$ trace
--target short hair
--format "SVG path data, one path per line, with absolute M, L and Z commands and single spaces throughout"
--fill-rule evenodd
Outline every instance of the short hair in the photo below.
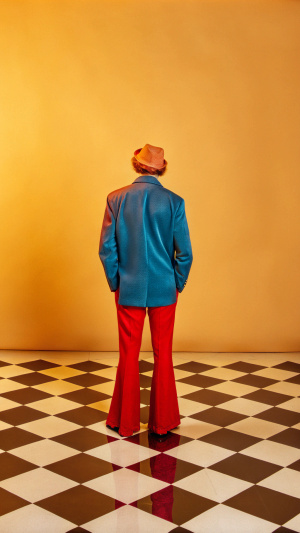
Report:
M 159 176 L 161 176 L 165 173 L 167 169 L 167 165 L 161 169 L 159 169 L 141 164 L 135 157 L 132 157 L 131 162 L 134 169 L 137 173 L 142 174 L 155 174 Z

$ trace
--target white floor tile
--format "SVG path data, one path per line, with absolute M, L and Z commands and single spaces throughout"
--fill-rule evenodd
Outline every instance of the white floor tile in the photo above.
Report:
M 82 405 L 72 401 L 56 396 L 55 396 L 41 400 L 35 401 L 27 405 L 30 407 L 50 415 L 54 415 L 78 408 L 83 406 Z
M 39 385 L 33 387 L 37 389 L 53 395 L 60 395 L 75 391 L 84 388 L 82 387 L 63 380 L 55 380 L 49 382 L 43 383 Z
M 179 380 L 190 376 L 195 375 L 191 372 L 190 372 L 176 368 L 174 368 L 174 370 L 175 380 Z
M 8 378 L 20 376 L 24 374 L 27 374 L 32 372 L 32 371 L 20 366 L 16 365 L 8 365 L 10 366 L 6 366 L 0 367 L 0 377 L 4 378 Z
M 46 369 L 39 372 L 47 376 L 53 377 L 53 378 L 62 380 L 82 374 L 84 374 L 84 372 L 76 369 L 67 367 L 63 365 L 62 366 Z
M 221 383 L 220 383 L 207 388 L 208 390 L 212 390 L 223 393 L 238 397 L 248 394 L 256 390 L 256 387 L 254 387 L 236 382 L 230 381 L 226 381 Z
M 267 390 L 275 392 L 282 394 L 285 394 L 291 396 L 299 396 L 300 394 L 300 385 L 290 382 L 279 381 L 279 382 L 273 384 L 269 386 L 264 388 L 264 390 Z
M 208 423 L 191 418 L 187 417 L 181 419 L 180 425 L 176 429 L 172 430 L 172 433 L 182 435 L 191 438 L 196 439 L 220 429 L 220 426 Z
M 45 466 L 72 456 L 79 454 L 80 452 L 68 446 L 63 445 L 47 439 L 36 442 L 10 450 L 10 453 L 14 455 L 39 466 Z
M 194 533 L 211 533 L 215 532 L 220 533 L 271 533 L 280 526 L 278 525 L 227 506 L 223 504 L 220 504 L 181 525 Z
M 300 531 L 300 512 L 299 514 L 284 524 L 283 526 L 294 531 L 299 533 Z
M 81 426 L 58 417 L 49 415 L 50 416 L 20 425 L 19 428 L 30 432 L 45 438 L 49 439 L 56 436 L 79 429 L 83 426 Z
M 64 533 L 76 527 L 76 525 L 64 519 L 33 504 L 31 504 L 4 515 L 0 517 L 0 531 L 4 533 Z
M 0 431 L 7 429 L 14 426 L 12 426 L 12 425 L 2 421 L 0 421 Z M 1 444 L 0 446 L 1 448 Z
M 250 416 L 257 414 L 266 410 L 270 408 L 270 406 L 264 403 L 259 402 L 250 400 L 245 398 L 235 398 L 219 405 L 218 404 L 218 408 L 222 408 L 228 410 L 242 414 Z
M 268 440 L 263 440 L 239 452 L 241 453 L 258 459 L 259 459 L 276 464 L 283 466 L 287 466 L 300 459 L 300 450 L 293 447 L 272 441 Z
M 86 405 L 91 408 L 96 409 L 105 413 L 108 413 L 110 408 L 111 402 L 111 398 L 110 398 L 99 401 Z
M 177 396 L 179 397 L 195 392 L 199 390 L 199 387 L 176 381 L 176 386 Z
M 177 458 L 200 466 L 207 467 L 224 459 L 234 454 L 235 452 L 202 441 L 195 440 L 181 445 L 165 452 L 164 453 Z
M 129 505 L 125 505 L 118 509 L 96 519 L 82 525 L 81 527 L 85 528 L 92 533 L 106 532 L 113 533 L 151 533 L 155 532 L 160 533 L 167 533 L 174 529 L 174 524 L 168 521 Z
M 18 407 L 21 405 L 18 403 L 3 397 L 0 397 L 0 412 L 11 409 L 17 407 Z
M 117 440 L 91 450 L 85 453 L 104 460 L 117 465 L 124 467 L 131 465 L 148 458 L 153 457 L 160 453 L 147 447 L 138 446 L 135 444 L 128 441 L 122 440 Z
M 207 376 L 219 379 L 226 380 L 231 380 L 242 376 L 245 375 L 245 372 L 237 371 L 232 369 L 220 367 L 216 368 L 215 368 L 207 370 L 201 373 L 201 375 Z
M 227 426 L 227 429 L 240 432 L 245 434 L 264 439 L 268 438 L 286 429 L 286 426 L 250 416 L 244 419 L 234 423 Z
M 12 477 L 1 482 L 1 487 L 6 490 L 32 503 L 33 503 L 69 489 L 77 485 L 77 483 L 67 478 L 42 468 L 37 468 L 37 469 Z
M 297 374 L 298 373 L 289 371 L 276 368 L 265 368 L 267 369 L 263 369 L 253 372 L 253 375 L 261 376 L 264 377 L 280 381 L 281 380 L 285 380 L 291 377 L 293 377 L 297 375 Z
M 97 370 L 92 372 L 94 375 L 109 379 L 110 380 L 115 380 L 116 378 L 117 368 L 115 367 L 110 367 L 112 368 L 108 368 Z
M 300 413 L 300 398 L 293 398 L 289 400 L 287 400 L 287 401 L 277 405 L 277 407 L 281 407 L 280 408 L 289 410 L 294 411 L 298 413 Z
M 169 483 L 164 482 L 143 474 L 124 468 L 116 471 L 94 479 L 82 484 L 94 490 L 98 491 L 127 504 L 131 503 L 146 496 L 169 486 Z
M 201 496 L 220 503 L 249 488 L 252 484 L 243 480 L 238 479 L 228 475 L 211 470 L 208 468 L 204 468 L 204 469 L 173 483 L 173 485 Z
M 289 495 L 300 499 L 300 472 L 289 468 L 283 468 L 272 475 L 268 477 L 257 483 L 257 484 Z
M 113 381 L 108 381 L 104 383 L 102 383 L 89 387 L 89 389 L 104 393 L 112 396 L 113 394 L 114 389 L 115 385 L 115 381 L 111 380 Z
M 18 389 L 26 388 L 26 386 L 22 384 L 9 379 L 1 379 L 0 382 L 0 394 L 1 394 L 15 390 L 20 390 Z
M 202 403 L 201 403 L 184 398 L 179 397 L 178 400 L 179 409 L 180 415 L 184 416 L 188 416 L 202 411 L 210 408 L 212 406 Z

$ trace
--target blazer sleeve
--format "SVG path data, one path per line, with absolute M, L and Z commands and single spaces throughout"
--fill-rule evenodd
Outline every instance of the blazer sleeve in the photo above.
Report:
M 119 285 L 119 276 L 118 269 L 119 265 L 118 256 L 118 249 L 116 237 L 116 224 L 113 212 L 109 203 L 108 197 L 107 196 L 106 205 L 100 237 L 99 250 L 99 256 L 103 266 L 107 280 L 111 291 L 115 292 Z
M 182 199 L 175 214 L 174 231 L 173 241 L 176 254 L 174 261 L 174 266 L 176 286 L 179 292 L 182 292 L 186 284 L 193 260 L 193 256 L 191 243 L 188 225 L 185 210 L 185 201 Z

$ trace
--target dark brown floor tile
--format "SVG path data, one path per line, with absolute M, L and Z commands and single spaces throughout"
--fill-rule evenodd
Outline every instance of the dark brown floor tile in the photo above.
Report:
M 191 492 L 184 490 L 172 485 L 170 485 L 161 490 L 151 494 L 137 501 L 130 504 L 131 505 L 156 516 L 174 523 L 180 525 L 198 515 L 215 506 L 216 502 L 206 498 L 197 495 Z
M 285 430 L 270 437 L 269 438 L 268 440 L 274 441 L 283 444 L 297 448 L 300 448 L 300 431 L 295 428 L 289 428 Z
M 67 533 L 89 533 L 91 532 L 87 530 L 80 527 L 77 527 L 73 529 L 68 531 Z
M 273 368 L 275 368 L 289 371 L 293 372 L 297 372 L 300 373 L 300 363 L 298 363 L 290 361 L 287 361 L 273 366 Z
M 299 413 L 278 407 L 273 407 L 253 416 L 256 418 L 259 418 L 268 421 L 288 426 L 292 426 L 300 422 L 300 413 Z
M 181 397 L 183 398 L 213 406 L 215 406 L 236 398 L 236 397 L 231 395 L 207 389 L 201 389 L 201 390 L 190 393 Z
M 160 452 L 164 452 L 172 449 L 178 446 L 194 440 L 176 433 L 168 432 L 167 437 L 163 439 L 159 439 L 159 438 L 149 431 L 143 431 L 132 436 L 126 438 L 126 440 L 135 444 L 149 448 Z
M 110 398 L 112 397 L 107 394 L 90 389 L 86 388 L 81 389 L 60 395 L 60 397 L 79 403 L 83 405 L 87 405 L 93 403 L 106 399 Z
M 108 368 L 111 366 L 103 364 L 88 360 L 82 362 L 70 365 L 68 365 L 69 368 L 73 368 L 84 372 L 92 372 Z
M 152 377 L 142 374 L 139 375 L 140 387 L 144 388 L 151 387 L 152 381 Z
M 17 426 L 29 422 L 49 416 L 49 415 L 41 412 L 30 407 L 26 406 L 22 406 L 18 407 L 12 408 L 8 410 L 0 412 L 0 420 L 1 420 L 14 426 Z
M 48 362 L 48 361 L 42 359 L 38 359 L 38 360 L 31 361 L 17 365 L 26 368 L 33 371 L 39 371 L 57 367 L 61 365 L 52 362 Z
M 13 477 L 37 468 L 37 466 L 29 462 L 17 457 L 12 454 L 4 452 L 0 454 L 0 481 Z
M 84 387 L 89 387 L 110 381 L 112 381 L 111 379 L 100 376 L 90 373 L 87 373 L 83 374 L 71 377 L 64 380 L 65 381 Z
M 120 466 L 115 465 L 103 460 L 84 453 L 79 454 L 46 466 L 45 468 L 53 472 L 73 480 L 79 483 L 83 483 L 95 478 L 112 472 L 121 468 Z
M 288 468 L 290 468 L 294 470 L 296 470 L 300 472 L 300 459 L 298 460 L 293 463 L 289 465 L 288 464 Z
M 279 528 L 274 530 L 273 533 L 296 533 L 298 532 L 293 529 L 289 529 L 283 526 L 279 527 Z
M 99 410 L 85 406 L 81 407 L 75 409 L 60 413 L 56 415 L 58 417 L 80 425 L 84 427 L 107 419 L 107 413 Z
M 140 419 L 141 423 L 147 423 L 149 419 L 149 405 L 140 408 Z
M 150 409 L 149 405 L 144 406 L 146 407 L 140 407 L 140 422 L 144 424 L 147 423 L 148 423 L 149 417 Z M 185 418 L 183 415 L 179 415 L 181 420 L 182 419 Z
M 2 516 L 18 509 L 25 506 L 25 505 L 29 505 L 29 502 L 7 491 L 2 488 L 0 488 L 0 516 Z M 3 533 L 5 533 L 4 530 Z
M 285 380 L 284 380 L 285 382 L 289 382 L 297 384 L 300 384 L 300 374 L 298 374 L 296 375 Z
M 210 466 L 210 469 L 253 483 L 257 483 L 281 469 L 283 467 L 271 463 L 254 458 L 238 453 L 237 453 L 229 457 Z
M 289 400 L 292 398 L 291 396 L 267 390 L 258 390 L 250 393 L 242 397 L 250 400 L 259 402 L 274 406 Z
M 193 532 L 189 529 L 185 529 L 187 528 L 179 526 L 177 527 L 176 527 L 170 531 L 168 532 L 171 533 L 191 533 Z
M 9 363 L 2 361 L 0 361 L 0 367 L 9 366 Z
M 73 448 L 82 452 L 89 450 L 96 447 L 109 443 L 106 435 L 100 433 L 87 428 L 80 428 L 80 429 L 54 437 L 50 439 L 59 443 Z
M 256 485 L 254 485 L 226 501 L 223 504 L 253 515 L 263 519 L 280 525 L 291 519 L 299 513 L 299 500 L 296 498 L 271 489 Z
M 83 527 L 75 527 L 75 529 L 68 529 L 70 530 L 66 532 L 68 533 L 89 533 L 91 532 L 86 529 L 81 528 Z
M 27 388 L 10 391 L 2 394 L 1 396 L 18 403 L 24 405 L 33 402 L 45 399 L 51 397 L 51 395 L 47 393 L 31 387 L 27 387 Z
M 243 433 L 224 428 L 215 431 L 204 436 L 198 439 L 198 440 L 207 442 L 224 448 L 238 452 L 260 441 L 260 439 Z
M 0 449 L 6 451 L 26 445 L 37 441 L 42 440 L 42 437 L 24 430 L 17 427 L 11 427 L 0 432 Z
M 18 376 L 10 378 L 12 380 L 22 384 L 30 387 L 55 380 L 56 379 L 50 376 L 47 376 L 38 372 L 30 372 L 32 373 L 25 374 Z
M 79 485 L 70 489 L 35 503 L 37 505 L 59 516 L 76 524 L 81 525 L 106 514 L 124 505 L 123 503 L 116 500 L 105 495 L 83 486 Z
M 206 422 L 223 427 L 232 424 L 241 420 L 247 418 L 247 416 L 241 414 L 216 407 L 212 407 L 198 413 L 192 414 L 188 417 L 198 420 Z
M 146 405 L 150 406 L 150 390 L 142 389 L 140 391 L 140 403 Z
M 160 454 L 129 466 L 127 468 L 134 471 L 171 484 L 199 471 L 203 468 L 176 458 L 163 453 Z
M 195 386 L 203 388 L 212 387 L 210 386 L 216 385 L 222 382 L 223 380 L 215 378 L 201 374 L 193 374 L 193 375 L 177 380 L 180 383 L 184 383 Z
M 213 368 L 216 368 L 215 365 L 210 365 L 194 361 L 191 361 L 177 365 L 174 366 L 174 368 L 194 373 L 200 373 L 209 370 Z
M 249 374 L 247 374 L 234 379 L 231 381 L 251 386 L 258 388 L 263 388 L 271 385 L 278 382 L 276 380 L 257 375 Z
M 242 372 L 250 373 L 253 372 L 266 368 L 266 367 L 259 365 L 251 363 L 240 361 L 239 361 L 226 365 L 224 365 L 224 368 L 226 368 Z
M 139 360 L 139 373 L 141 373 L 145 372 L 152 371 L 154 367 L 154 363 L 152 363 L 148 361 L 143 360 Z

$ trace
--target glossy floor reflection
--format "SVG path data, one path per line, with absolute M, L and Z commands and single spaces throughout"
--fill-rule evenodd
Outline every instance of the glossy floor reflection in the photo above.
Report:
M 300 353 L 276 354 L 208 354 L 174 353 L 173 359 L 181 421 L 177 428 L 160 438 L 147 430 L 153 362 L 152 353 L 140 353 L 140 431 L 129 437 L 123 437 L 105 425 L 113 391 L 118 361 L 118 353 L 48 352 L 17 352 L 1 350 L 0 355 L 0 532 L 6 533 L 129 532 L 145 533 L 160 532 L 243 533 L 300 532 L 300 371 Z

